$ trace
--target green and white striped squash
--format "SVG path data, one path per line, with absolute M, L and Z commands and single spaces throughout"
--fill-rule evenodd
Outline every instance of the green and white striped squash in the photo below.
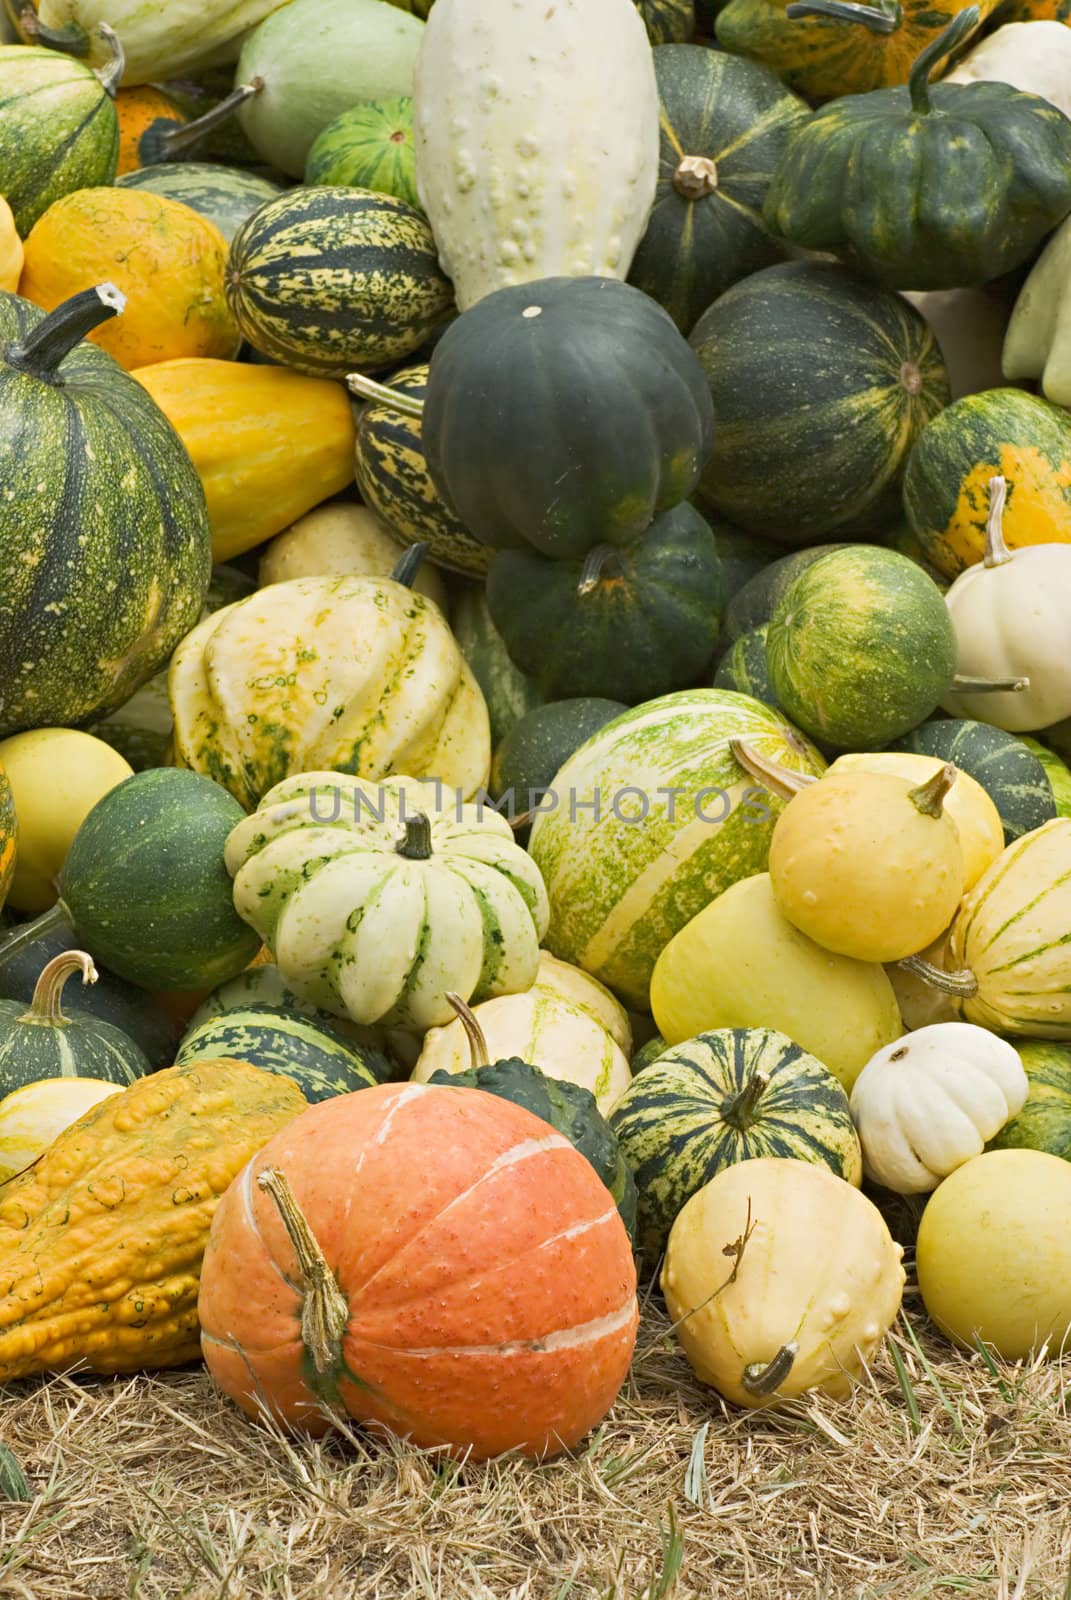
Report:
M 1071 1046 L 1049 1041 L 1021 1039 L 1016 1044 L 1029 1084 L 1027 1100 L 1018 1114 L 1007 1123 L 986 1148 L 1023 1148 L 1040 1150 L 1071 1161 Z
M 96 981 L 96 970 L 90 957 L 83 951 L 69 950 L 57 955 L 41 970 L 30 1005 L 14 1000 L 0 1000 L 0 1098 L 29 1083 L 52 1078 L 92 1078 L 126 1086 L 151 1070 L 149 1060 L 133 1039 L 111 1024 L 88 1013 L 64 1013 L 60 999 L 66 983 L 77 971 L 85 984 Z
M 301 1013 L 271 1006 L 255 1006 L 234 1010 L 189 1029 L 180 1044 L 175 1065 L 199 1060 L 236 1059 L 295 1080 L 310 1103 L 358 1090 L 389 1079 L 392 1067 L 383 1055 L 361 1049 L 330 1024 Z
M 663 1251 L 672 1224 L 687 1201 L 726 1167 L 752 1158 L 791 1158 L 825 1165 L 837 1176 L 858 1188 L 862 1177 L 861 1151 L 844 1088 L 825 1066 L 784 1035 L 771 1029 L 726 1029 L 705 1033 L 668 1050 L 641 1070 L 611 1114 L 610 1123 L 637 1184 L 639 1244 L 646 1260 L 652 1264 Z
M 207 162 L 165 162 L 142 167 L 122 175 L 116 180 L 118 186 L 142 189 L 186 205 L 214 223 L 229 243 L 253 212 L 283 192 L 279 184 L 255 173 L 240 168 Z
M 335 118 L 318 136 L 309 151 L 305 171 L 305 184 L 355 187 L 392 195 L 417 210 L 421 209 L 414 173 L 413 102 L 408 95 L 390 99 L 360 101 Z
M 0 46 L 0 189 L 11 208 L 18 233 L 24 238 L 53 201 L 77 189 L 111 185 L 115 178 L 119 149 L 119 126 L 113 97 L 122 60 L 97 73 L 72 56 L 52 50 L 21 45 Z
M 687 922 L 733 883 L 766 869 L 771 834 L 783 802 L 756 788 L 730 753 L 729 740 L 742 739 L 794 771 L 820 776 L 826 765 L 816 749 L 778 712 L 744 695 L 710 688 L 674 693 L 635 708 L 595 735 L 565 764 L 554 780 L 555 810 L 548 799 L 533 824 L 529 849 L 547 884 L 551 913 L 546 945 L 557 956 L 592 973 L 635 1010 L 647 1010 L 651 974 L 662 949 Z
M 995 804 L 1003 826 L 1006 845 L 1053 819 L 1057 814 L 1052 787 L 1042 764 L 1020 737 L 969 719 L 937 719 L 923 723 L 889 747 L 932 756 L 951 762 L 974 779 L 985 789 Z
M 714 688 L 737 691 L 776 708 L 779 704 L 767 667 L 766 646 L 769 625 L 765 623 L 734 640 L 719 662 L 713 680 Z
M 380 368 L 410 356 L 449 313 L 453 302 L 451 285 L 440 271 L 435 241 L 424 217 L 395 197 L 363 189 L 334 186 L 291 190 L 264 205 L 245 222 L 232 241 L 227 274 L 227 301 L 243 335 L 260 354 L 313 376 L 342 377 L 357 368 Z

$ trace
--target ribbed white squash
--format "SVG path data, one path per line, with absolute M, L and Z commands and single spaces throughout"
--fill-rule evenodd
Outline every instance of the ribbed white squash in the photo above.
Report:
M 626 277 L 654 199 L 659 157 L 659 105 L 652 55 L 644 24 L 631 0 L 438 0 L 428 18 L 415 70 L 414 107 L 417 188 L 437 240 L 443 270 L 453 279 L 458 306 L 464 310 L 495 289 L 554 276 Z

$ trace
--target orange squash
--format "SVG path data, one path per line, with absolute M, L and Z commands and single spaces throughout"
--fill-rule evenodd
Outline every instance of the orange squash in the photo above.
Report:
M 119 127 L 119 150 L 117 176 L 138 170 L 151 162 L 146 159 L 145 136 L 155 129 L 158 133 L 166 130 L 165 124 L 176 130 L 186 125 L 186 119 L 166 93 L 150 84 L 142 84 L 118 89 L 115 99 L 115 106 Z
M 637 1327 L 636 1273 L 626 1232 L 612 1199 L 586 1158 L 541 1120 L 519 1106 L 475 1089 L 405 1083 L 378 1086 L 314 1105 L 266 1145 L 228 1192 L 216 1213 L 204 1262 L 198 1306 L 205 1359 L 218 1384 L 250 1415 L 261 1415 L 261 1404 L 290 1426 L 322 1434 L 334 1413 L 480 1460 L 515 1448 L 537 1459 L 575 1445 L 608 1411 L 627 1372 Z
M 186 356 L 229 358 L 236 355 L 242 340 L 225 301 L 224 274 L 228 247 L 216 225 L 187 206 L 145 190 L 118 187 L 84 189 L 61 197 L 40 217 L 24 243 L 25 259 L 18 292 L 48 311 L 79 291 L 109 281 L 127 296 L 124 314 L 98 327 L 88 337 L 115 357 L 126 370 Z

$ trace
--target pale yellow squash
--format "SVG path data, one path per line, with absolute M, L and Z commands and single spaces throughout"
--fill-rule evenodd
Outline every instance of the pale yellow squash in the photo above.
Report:
M 123 1086 L 94 1078 L 52 1078 L 23 1085 L 0 1100 L 0 1185 L 32 1165 L 63 1131 L 104 1098 L 123 1091 Z
M 337 501 L 310 511 L 272 539 L 259 561 L 258 580 L 260 586 L 312 576 L 389 576 L 401 558 L 405 548 L 367 506 Z M 412 587 L 432 600 L 448 615 L 448 596 L 443 577 L 430 560 L 423 561 Z M 319 380 L 303 379 L 311 384 Z

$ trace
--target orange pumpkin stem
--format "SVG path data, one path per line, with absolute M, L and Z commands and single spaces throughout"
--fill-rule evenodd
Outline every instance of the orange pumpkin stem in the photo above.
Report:
M 329 1380 L 318 1394 L 330 1405 L 338 1405 L 336 1377 L 343 1365 L 341 1342 L 349 1320 L 349 1304 L 327 1262 L 306 1218 L 297 1203 L 285 1175 L 277 1168 L 266 1168 L 257 1175 L 258 1186 L 270 1195 L 275 1204 L 297 1258 L 302 1283 L 303 1297 L 301 1320 L 302 1341 L 311 1358 L 317 1377 Z

